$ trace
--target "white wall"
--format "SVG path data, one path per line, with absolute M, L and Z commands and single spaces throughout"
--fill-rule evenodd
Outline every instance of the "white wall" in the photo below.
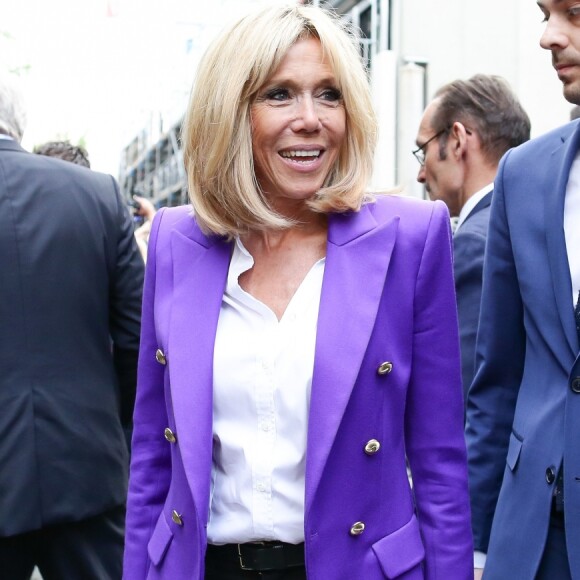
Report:
M 483 2 L 474 2 L 470 0 L 400 0 L 400 52 L 402 57 L 419 57 L 429 62 L 428 93 L 429 97 L 440 85 L 460 77 L 465 78 L 477 73 L 498 74 L 505 77 L 516 91 L 532 120 L 532 131 L 535 136 L 567 121 L 571 105 L 563 98 L 561 85 L 552 66 L 549 52 L 540 48 L 539 39 L 543 30 L 542 15 L 534 0 L 487 0 Z
M 398 50 L 401 60 L 416 59 L 428 62 L 427 95 L 428 101 L 438 87 L 457 78 L 467 78 L 477 73 L 497 74 L 506 78 L 520 99 L 532 122 L 532 136 L 537 136 L 568 121 L 572 105 L 562 97 L 562 86 L 552 66 L 550 53 L 539 46 L 539 40 L 543 30 L 542 15 L 534 0 L 487 0 L 483 2 L 468 0 L 398 0 Z M 406 186 L 416 175 L 403 175 L 401 170 L 398 183 Z M 411 149 L 412 144 L 402 144 Z

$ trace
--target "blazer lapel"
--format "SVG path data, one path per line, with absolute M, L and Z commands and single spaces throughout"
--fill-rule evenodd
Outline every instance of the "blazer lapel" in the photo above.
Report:
M 222 298 L 226 282 L 231 250 L 231 245 L 216 237 L 207 238 L 195 227 L 192 219 L 187 226 L 194 231 L 173 231 L 171 241 L 174 270 L 174 293 L 168 339 L 168 350 L 169 370 L 174 416 L 186 475 L 202 525 L 209 505 L 212 453 L 213 349 Z
M 326 462 L 353 388 L 375 323 L 378 307 L 395 241 L 399 219 L 397 215 L 378 227 L 369 206 L 364 206 L 359 213 L 334 214 L 329 217 L 329 237 L 319 313 L 308 430 L 308 443 L 306 463 L 306 514 L 308 514 Z
M 562 137 L 562 143 L 552 152 L 552 162 L 547 165 L 551 170 L 547 173 L 544 201 L 546 217 L 546 240 L 555 300 L 563 330 L 572 356 L 576 358 L 576 351 L 577 339 L 572 298 L 572 284 L 570 278 L 570 270 L 566 248 L 566 239 L 564 235 L 564 204 L 570 168 L 578 150 L 580 138 L 580 131 L 578 127 L 568 138 Z
M 576 352 L 577 338 L 573 311 L 572 292 L 569 265 L 567 255 L 563 223 L 565 194 L 571 166 L 578 150 L 580 139 L 580 131 L 578 127 L 566 142 L 563 137 L 563 142 L 552 154 L 552 162 L 548 164 L 549 169 L 546 179 L 546 185 L 544 199 L 546 219 L 546 225 L 545 229 L 551 275 L 556 304 L 565 337 L 570 349 L 571 355 L 576 358 Z

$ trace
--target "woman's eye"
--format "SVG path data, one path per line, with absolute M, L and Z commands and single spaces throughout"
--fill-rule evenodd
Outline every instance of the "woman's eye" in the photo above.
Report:
M 271 90 L 266 93 L 266 99 L 270 100 L 279 101 L 284 101 L 290 98 L 289 90 L 280 88 L 276 88 Z
M 580 6 L 578 5 L 577 5 L 570 8 L 569 7 L 568 14 L 573 17 L 580 16 Z
M 330 89 L 326 89 L 321 93 L 321 97 L 325 100 L 331 102 L 335 102 L 339 101 L 343 97 L 342 96 L 341 92 L 337 89 L 332 88 Z

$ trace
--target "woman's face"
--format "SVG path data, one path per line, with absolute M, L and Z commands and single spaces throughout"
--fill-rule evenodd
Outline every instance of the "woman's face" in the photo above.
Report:
M 259 91 L 251 107 L 253 155 L 256 175 L 260 186 L 275 210 L 285 215 L 291 215 L 322 187 L 337 158 L 345 137 L 346 119 L 342 97 L 332 70 L 322 51 L 319 40 L 315 38 L 306 38 L 295 43 L 289 50 L 278 68 Z

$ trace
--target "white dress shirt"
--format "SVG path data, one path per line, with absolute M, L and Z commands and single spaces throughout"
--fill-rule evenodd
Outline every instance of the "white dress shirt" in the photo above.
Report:
M 573 302 L 575 304 L 577 300 L 580 289 L 580 150 L 576 155 L 571 167 L 566 190 L 564 214 L 564 227 L 567 252 L 572 284 Z
M 214 353 L 213 438 L 212 490 L 207 540 L 212 544 L 239 543 L 264 540 L 279 540 L 295 544 L 304 540 L 305 453 L 318 313 L 325 259 L 319 260 L 309 271 L 290 302 L 280 322 L 270 308 L 243 290 L 238 283 L 239 275 L 253 267 L 253 259 L 240 240 L 236 240 L 219 317 Z

